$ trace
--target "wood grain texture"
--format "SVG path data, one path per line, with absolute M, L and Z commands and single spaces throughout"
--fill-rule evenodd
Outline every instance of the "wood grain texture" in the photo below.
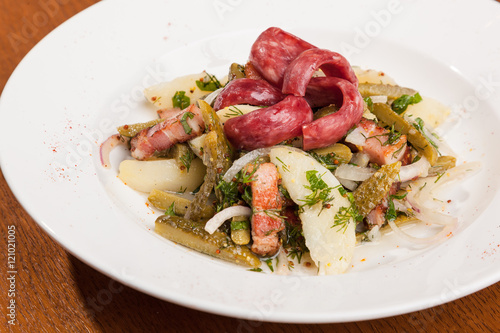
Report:
M 227 332 L 447 332 L 500 332 L 500 283 L 450 303 L 414 313 L 376 320 L 336 324 L 304 325 L 250 322 L 201 312 L 156 299 L 124 286 L 116 282 L 76 259 L 55 242 L 34 222 L 17 201 L 0 173 L 0 234 L 2 247 L 0 258 L 2 277 L 0 284 L 0 299 L 2 312 L 0 327 L 0 332 Z M 30 1 L 0 0 L 0 90 L 1 92 L 13 70 L 30 49 L 42 38 L 65 20 L 96 2 L 92 0 L 50 0 Z M 9 291 L 9 282 L 6 278 L 7 252 L 8 226 L 16 226 L 16 325 L 8 325 L 7 295 Z

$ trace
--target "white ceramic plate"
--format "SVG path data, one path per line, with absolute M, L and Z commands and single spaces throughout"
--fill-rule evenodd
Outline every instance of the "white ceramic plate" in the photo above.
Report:
M 474 292 L 500 280 L 499 249 L 500 224 L 495 209 L 500 205 L 498 155 L 500 102 L 500 5 L 493 1 L 342 1 L 201 1 L 109 0 L 97 4 L 60 26 L 33 49 L 16 69 L 4 90 L 0 106 L 0 154 L 2 170 L 17 198 L 45 231 L 77 257 L 118 281 L 156 297 L 201 310 L 245 319 L 292 322 L 333 322 L 362 320 L 394 315 L 434 306 Z M 383 70 L 400 82 L 455 107 L 456 126 L 447 132 L 446 138 L 464 161 L 480 160 L 483 164 L 481 173 L 455 188 L 455 212 L 460 219 L 460 227 L 451 239 L 427 248 L 417 248 L 394 238 L 381 245 L 358 248 L 351 271 L 341 276 L 315 277 L 283 276 L 257 273 L 206 257 L 160 238 L 151 231 L 156 215 L 145 204 L 144 196 L 129 189 L 116 179 L 117 161 L 125 155 L 119 150 L 113 153 L 114 169 L 105 171 L 99 164 L 96 146 L 119 125 L 152 118 L 154 113 L 141 96 L 142 87 L 180 75 L 206 70 L 223 75 L 232 61 L 245 62 L 251 44 L 259 33 L 269 26 L 279 26 L 319 46 L 341 52 L 354 64 Z

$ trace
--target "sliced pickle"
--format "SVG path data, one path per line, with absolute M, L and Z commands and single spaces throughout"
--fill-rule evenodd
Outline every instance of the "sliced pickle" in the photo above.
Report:
M 166 119 L 156 119 L 146 122 L 120 126 L 117 129 L 120 135 L 127 137 L 131 137 L 130 138 L 135 136 L 144 129 L 149 128 L 158 124 L 165 120 Z
M 148 197 L 148 201 L 155 207 L 161 210 L 166 210 L 171 207 L 172 203 L 173 205 L 176 215 L 180 215 L 184 216 L 186 212 L 188 207 L 191 203 L 191 200 L 175 194 L 167 192 L 153 189 Z M 200 213 L 200 218 L 211 218 L 215 213 L 213 206 L 208 206 L 203 207 Z
M 205 221 L 192 221 L 181 217 L 175 216 L 164 215 L 157 218 L 155 225 L 155 232 L 165 238 L 205 254 L 244 266 L 255 268 L 259 267 L 261 263 L 259 259 L 248 247 L 236 245 L 226 234 L 217 230 L 211 235 L 204 229 Z
M 390 164 L 384 165 L 375 173 L 369 178 L 359 185 L 359 186 L 353 193 L 354 199 L 360 215 L 366 217 L 377 205 L 381 203 L 383 199 L 387 197 L 388 193 L 400 170 L 401 164 L 400 161 Z
M 426 158 L 432 166 L 435 165 L 438 157 L 438 153 L 435 147 L 413 126 L 401 116 L 392 110 L 389 105 L 381 103 L 374 103 L 372 112 L 377 118 L 381 122 L 387 126 L 391 126 L 394 125 L 395 130 L 406 135 L 408 140 L 414 148 Z
M 358 90 L 363 97 L 376 96 L 387 96 L 391 100 L 397 99 L 403 95 L 408 95 L 412 96 L 418 92 L 412 89 L 399 86 L 395 85 L 366 83 L 359 83 Z

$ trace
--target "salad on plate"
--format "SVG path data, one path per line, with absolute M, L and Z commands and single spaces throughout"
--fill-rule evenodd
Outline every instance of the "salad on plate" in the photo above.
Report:
M 128 145 L 131 158 L 120 162 L 118 178 L 135 190 L 148 193 L 148 202 L 163 213 L 155 221 L 155 232 L 170 240 L 206 254 L 260 271 L 264 268 L 281 275 L 298 270 L 321 275 L 341 274 L 349 270 L 356 246 L 368 242 L 382 241 L 385 233 L 392 232 L 410 242 L 421 244 L 432 244 L 451 236 L 458 222 L 457 218 L 447 213 L 449 202 L 438 195 L 441 188 L 478 170 L 479 162 L 457 163 L 457 157 L 435 131 L 445 121 L 451 110 L 436 100 L 421 96 L 417 90 L 400 86 L 384 72 L 353 67 L 340 53 L 317 47 L 279 28 L 271 27 L 260 34 L 253 44 L 247 62 L 228 64 L 229 74 L 222 79 L 205 72 L 182 77 L 146 88 L 145 97 L 157 111 L 158 118 L 145 123 L 123 125 L 101 145 L 101 161 L 104 167 L 110 167 L 109 153 L 118 144 Z M 439 231 L 417 237 L 406 232 L 406 228 L 418 224 L 441 227 Z

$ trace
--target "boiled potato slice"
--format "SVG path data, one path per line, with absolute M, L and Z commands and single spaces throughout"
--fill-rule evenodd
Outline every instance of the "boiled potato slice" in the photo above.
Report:
M 250 112 L 260 108 L 260 107 L 256 106 L 248 105 L 241 104 L 243 105 L 234 105 L 226 107 L 223 109 L 217 111 L 217 114 L 221 121 L 223 125 L 224 125 L 227 120 Z
M 427 97 L 422 97 L 422 101 L 418 103 L 414 104 L 408 106 L 407 110 L 405 111 L 405 115 L 410 115 L 414 120 L 418 117 L 422 119 L 426 125 L 432 128 L 436 128 L 437 127 L 444 122 L 451 112 L 450 108 L 444 105 L 440 102 L 434 99 Z
M 385 84 L 396 85 L 396 83 L 393 78 L 388 76 L 383 72 L 370 69 L 365 70 L 353 65 L 353 69 L 358 79 L 359 83 Z
M 341 225 L 333 227 L 335 217 L 341 207 L 350 207 L 350 201 L 343 197 L 338 190 L 340 184 L 333 174 L 314 159 L 303 153 L 283 147 L 284 148 L 272 148 L 270 155 L 271 161 L 277 166 L 282 178 L 282 184 L 288 191 L 293 201 L 300 206 L 304 205 L 304 199 L 313 192 L 305 186 L 310 186 L 305 173 L 310 170 L 316 170 L 326 184 L 332 188 L 331 193 L 334 197 L 329 208 L 322 208 L 322 201 L 312 206 L 303 206 L 303 212 L 298 215 L 302 222 L 304 235 L 311 257 L 318 267 L 318 275 L 330 275 L 343 273 L 350 265 L 356 241 L 355 230 L 355 223 L 351 218 L 344 231 Z
M 185 91 L 185 96 L 190 97 L 192 103 L 211 92 L 201 90 L 196 86 L 196 81 L 204 78 L 206 74 L 203 72 L 201 73 L 188 75 L 177 78 L 171 81 L 160 83 L 147 88 L 144 90 L 144 94 L 147 100 L 151 102 L 157 109 L 173 108 L 172 102 L 172 98 L 177 91 Z
M 130 160 L 125 160 L 120 163 L 118 177 L 128 186 L 138 191 L 150 193 L 153 189 L 166 191 L 181 192 L 190 192 L 197 188 L 203 181 L 206 169 L 201 160 L 197 158 L 192 160 L 188 173 L 187 168 L 181 168 L 175 159 L 162 159 L 146 161 Z

